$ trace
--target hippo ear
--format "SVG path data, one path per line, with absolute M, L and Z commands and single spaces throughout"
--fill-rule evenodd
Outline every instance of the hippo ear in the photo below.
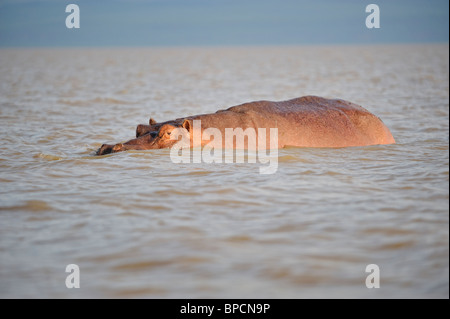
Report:
M 156 120 L 155 120 L 152 118 L 150 118 L 149 121 L 149 125 L 153 125 L 157 123 Z
M 192 128 L 192 124 L 190 120 L 186 119 L 185 119 L 182 124 L 182 127 L 186 129 L 189 133 L 190 132 Z

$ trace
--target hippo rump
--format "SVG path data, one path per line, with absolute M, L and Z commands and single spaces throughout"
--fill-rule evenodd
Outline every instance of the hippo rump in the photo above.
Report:
M 148 125 L 138 124 L 136 131 L 136 138 L 123 143 L 113 145 L 103 144 L 97 152 L 98 156 L 128 150 L 142 150 L 162 148 L 167 148 L 172 146 L 178 141 L 169 135 L 176 129 L 183 128 L 189 135 L 192 147 L 206 145 L 210 140 L 202 137 L 196 145 L 192 137 L 196 121 L 200 120 L 200 128 L 203 133 L 207 129 L 214 128 L 224 136 L 228 128 L 240 128 L 244 131 L 248 128 L 254 128 L 256 133 L 263 129 L 278 128 L 278 134 L 277 145 L 263 146 L 269 148 L 282 148 L 287 146 L 300 147 L 342 147 L 361 146 L 396 143 L 393 136 L 381 119 L 360 106 L 341 99 L 330 99 L 314 96 L 306 96 L 280 102 L 264 101 L 250 102 L 213 113 L 190 116 L 159 123 L 151 118 Z M 243 148 L 248 147 L 246 142 Z

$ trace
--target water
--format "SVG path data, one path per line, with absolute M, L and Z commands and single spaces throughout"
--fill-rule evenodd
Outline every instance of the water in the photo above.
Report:
M 0 50 L 0 217 L 0 297 L 69 297 L 206 298 L 401 297 L 449 298 L 449 49 L 448 45 L 400 45 L 394 46 L 340 47 L 67 49 Z M 98 158 L 92 155 L 101 144 L 123 141 L 132 138 L 137 124 L 147 122 L 150 116 L 159 121 L 216 110 L 254 100 L 283 100 L 305 95 L 315 95 L 345 99 L 361 105 L 382 118 L 397 140 L 395 145 L 335 149 L 289 148 L 280 150 L 278 171 L 272 175 L 259 175 L 259 164 L 172 164 L 168 150 L 131 151 Z M 81 289 L 66 289 L 65 266 L 74 263 L 81 268 Z M 380 289 L 366 289 L 367 264 L 377 264 L 380 268 Z

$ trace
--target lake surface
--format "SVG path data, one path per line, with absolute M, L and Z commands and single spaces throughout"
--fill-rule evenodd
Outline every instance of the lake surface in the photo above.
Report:
M 364 298 L 449 298 L 449 46 L 426 45 L 218 48 L 48 49 L 0 49 L 0 297 L 39 298 L 317 298 L 349 297 Z M 147 123 L 151 116 L 159 121 L 208 112 L 255 100 L 284 100 L 306 95 L 315 95 L 348 100 L 361 105 L 380 117 L 390 129 L 398 144 L 390 145 L 331 149 L 321 148 L 289 148 L 278 150 L 278 171 L 271 175 L 260 175 L 258 163 L 172 163 L 168 150 L 132 151 L 97 157 L 93 154 L 102 143 L 114 143 L 134 138 L 136 124 Z M 78 264 L 81 273 L 80 289 L 66 289 L 67 264 Z M 368 264 L 377 264 L 380 270 L 380 289 L 368 289 L 365 284 Z

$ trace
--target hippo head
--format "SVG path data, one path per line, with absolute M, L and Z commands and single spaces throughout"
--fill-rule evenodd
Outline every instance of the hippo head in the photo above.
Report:
M 170 148 L 176 143 L 184 138 L 184 142 L 190 138 L 192 124 L 191 120 L 184 119 L 181 125 L 178 121 L 156 125 L 156 123 L 152 123 L 152 130 L 141 136 L 135 139 L 122 144 L 120 143 L 114 145 L 104 144 L 97 150 L 97 155 L 104 155 L 129 150 L 142 150 L 153 149 Z M 189 145 L 184 145 L 185 147 Z

